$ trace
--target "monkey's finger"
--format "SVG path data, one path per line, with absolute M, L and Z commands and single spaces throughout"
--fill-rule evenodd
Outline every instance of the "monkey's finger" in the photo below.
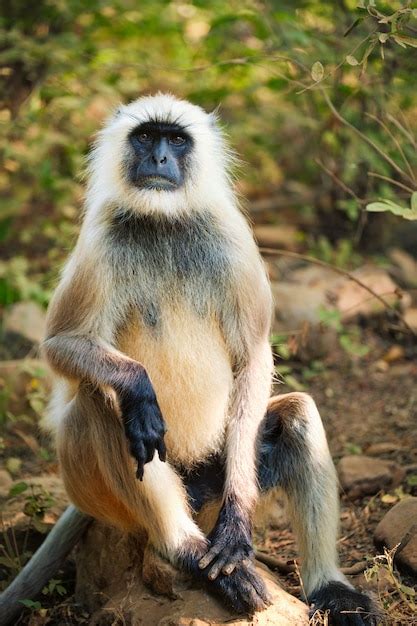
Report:
M 208 578 L 213 581 L 220 573 L 222 569 L 225 565 L 227 563 L 228 557 L 227 555 L 223 556 L 220 556 L 211 567 L 208 574 Z
M 149 443 L 146 448 L 146 456 L 145 463 L 148 463 L 152 461 L 154 457 L 155 453 L 155 448 L 154 444 L 150 443 Z
M 229 563 L 222 568 L 222 573 L 226 575 L 230 575 L 235 569 L 237 564 L 236 562 L 231 562 L 233 563 Z
M 159 457 L 162 462 L 166 462 L 166 447 L 165 443 L 163 439 L 160 439 L 156 444 L 156 448 L 158 452 Z
M 215 558 L 221 551 L 222 550 L 222 546 L 218 546 L 214 545 L 199 562 L 199 568 L 201 569 L 205 569 Z
M 144 464 L 138 462 L 138 464 L 136 472 L 136 478 L 140 480 L 141 481 L 143 481 L 144 473 Z

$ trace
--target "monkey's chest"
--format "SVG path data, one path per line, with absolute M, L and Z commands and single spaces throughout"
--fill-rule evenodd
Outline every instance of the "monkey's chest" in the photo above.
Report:
M 160 309 L 158 327 L 151 326 L 144 319 L 142 313 L 138 311 L 133 320 L 120 335 L 118 345 L 119 349 L 144 365 L 154 386 L 160 407 L 168 428 L 166 439 L 169 457 L 187 464 L 199 460 L 219 449 L 223 442 L 233 378 L 230 359 L 215 316 L 200 315 L 189 305 L 177 305 L 167 306 Z

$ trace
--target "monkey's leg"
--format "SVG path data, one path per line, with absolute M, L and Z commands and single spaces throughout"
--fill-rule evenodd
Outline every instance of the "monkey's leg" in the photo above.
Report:
M 256 463 L 256 443 L 260 425 L 265 414 L 270 391 L 272 364 L 271 350 L 268 342 L 262 342 L 256 348 L 245 366 L 236 377 L 226 438 L 226 448 L 225 481 L 223 495 L 223 503 L 216 523 L 209 536 L 209 549 L 199 563 L 201 569 L 207 569 L 209 580 L 215 580 L 219 574 L 230 575 L 233 571 L 247 572 L 251 579 L 256 581 L 261 594 L 262 602 L 258 602 L 252 607 L 254 611 L 264 608 L 271 603 L 261 579 L 253 568 L 252 525 L 252 518 L 258 495 L 258 487 Z
M 130 455 L 122 421 L 112 405 L 102 392 L 89 386 L 82 386 L 68 407 L 57 434 L 57 444 L 63 479 L 70 498 L 81 510 L 107 523 L 128 531 L 134 531 L 140 527 L 145 528 L 154 547 L 174 564 L 196 577 L 203 583 L 208 583 L 208 589 L 220 595 L 224 601 L 236 610 L 245 612 L 262 603 L 262 591 L 256 578 L 245 572 L 237 572 L 232 576 L 220 576 L 214 581 L 207 581 L 207 577 L 198 566 L 198 562 L 206 551 L 206 538 L 191 517 L 186 491 L 182 481 L 173 468 L 166 462 L 161 462 L 157 455 L 147 465 L 142 482 L 136 479 L 134 462 Z
M 339 505 L 337 479 L 320 416 L 313 399 L 304 393 L 292 393 L 270 398 L 266 417 L 261 427 L 258 473 L 261 491 L 265 493 L 276 487 L 282 488 L 288 500 L 290 519 L 297 537 L 302 560 L 302 580 L 309 601 L 317 609 L 330 610 L 333 624 L 347 626 L 377 624 L 377 613 L 369 597 L 356 591 L 339 570 L 336 545 L 339 521 Z

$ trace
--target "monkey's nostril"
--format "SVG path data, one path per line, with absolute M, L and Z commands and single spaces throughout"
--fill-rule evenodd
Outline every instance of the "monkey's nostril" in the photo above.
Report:
M 160 164 L 163 164 L 167 162 L 167 157 L 165 156 L 161 159 L 160 160 Z

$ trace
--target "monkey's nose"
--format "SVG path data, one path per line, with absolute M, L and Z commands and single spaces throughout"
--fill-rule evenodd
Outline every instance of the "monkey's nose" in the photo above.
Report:
M 165 164 L 167 161 L 167 157 L 165 156 L 162 157 L 158 156 L 152 155 L 152 161 L 157 165 L 161 164 Z

